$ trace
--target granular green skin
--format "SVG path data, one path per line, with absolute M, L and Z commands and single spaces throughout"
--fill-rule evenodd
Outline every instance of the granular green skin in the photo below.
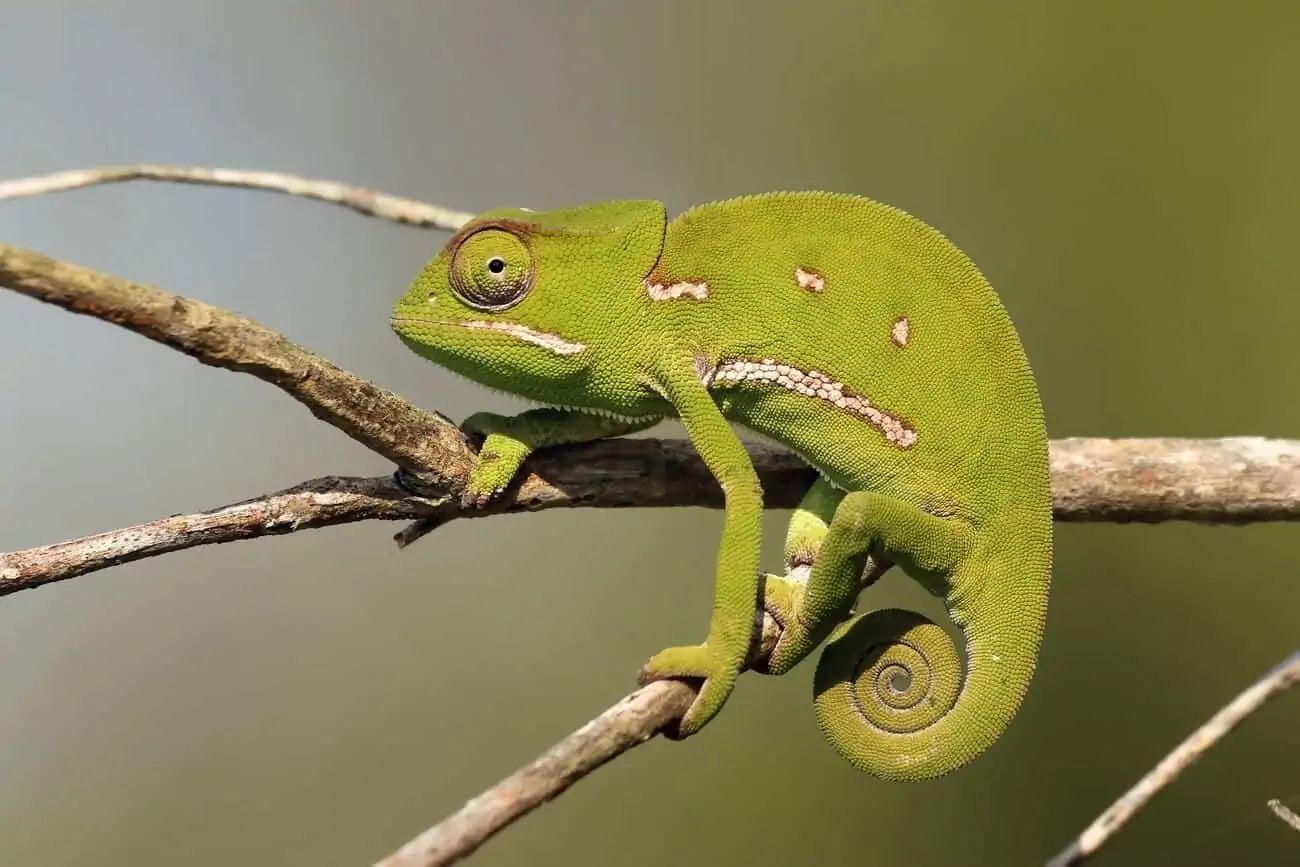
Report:
M 824 643 L 815 681 L 815 708 L 825 737 L 857 768 L 890 780 L 920 780 L 953 771 L 987 749 L 1011 722 L 1032 679 L 1045 621 L 1052 559 L 1052 521 L 1047 438 L 1036 384 L 1012 323 L 991 287 L 970 260 L 938 231 L 898 210 L 858 196 L 802 191 L 751 196 L 698 206 L 668 222 L 660 202 L 619 201 L 543 213 L 515 210 L 490 211 L 466 225 L 424 269 L 394 309 L 393 328 L 413 351 L 464 376 L 545 405 L 513 417 L 477 413 L 464 426 L 487 436 L 464 499 L 481 506 L 506 487 L 533 449 L 625 434 L 676 416 L 723 489 L 726 499 L 709 633 L 702 644 L 665 649 L 644 665 L 642 681 L 674 677 L 703 679 L 698 697 L 680 722 L 680 736 L 695 734 L 722 708 L 744 666 L 760 604 L 784 627 L 765 670 L 782 674 Z M 760 574 L 762 490 L 733 422 L 785 444 L 822 473 L 789 522 L 783 576 Z M 913 612 L 878 609 L 847 619 L 869 554 L 895 563 L 942 599 L 966 637 L 965 659 L 940 627 Z

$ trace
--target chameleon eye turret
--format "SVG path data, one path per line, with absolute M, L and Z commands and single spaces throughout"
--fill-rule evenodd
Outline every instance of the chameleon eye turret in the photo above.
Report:
M 458 298 L 472 309 L 492 313 L 507 310 L 522 301 L 531 288 L 535 271 L 533 256 L 526 241 L 504 228 L 488 227 L 466 236 L 455 249 L 451 258 L 449 275 L 451 287 Z

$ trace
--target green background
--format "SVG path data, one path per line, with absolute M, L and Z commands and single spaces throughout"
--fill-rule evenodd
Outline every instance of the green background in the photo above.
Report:
M 671 209 L 743 192 L 812 187 L 864 193 L 912 211 L 951 235 L 987 273 L 1011 311 L 1038 374 L 1052 436 L 1300 436 L 1295 325 L 1300 314 L 1300 112 L 1300 6 L 1294 3 L 832 2 L 137 2 L 0 2 L 0 178 L 115 162 L 155 161 L 275 169 L 360 183 L 466 210 L 511 204 L 539 209 L 615 197 L 661 197 Z M 175 554 L 0 600 L 0 865 L 367 865 L 620 697 L 650 652 L 703 636 L 720 513 L 684 510 L 575 510 L 457 523 L 401 553 L 388 540 L 396 526 L 367 524 Z M 930 784 L 890 785 L 857 774 L 820 739 L 811 708 L 811 664 L 781 679 L 746 676 L 723 714 L 697 739 L 638 748 L 488 844 L 473 864 L 1013 865 L 1041 863 L 1226 699 L 1300 643 L 1296 527 L 1059 526 L 1052 615 L 1039 673 L 1018 720 L 994 749 L 963 772 Z M 388 466 L 262 382 L 209 369 L 126 332 L 0 291 L 0 550 L 16 549 L 229 502 L 329 473 L 381 474 Z M 367 378 L 453 417 L 519 406 L 423 364 L 387 331 L 388 306 L 445 237 L 265 193 L 132 184 L 0 204 L 0 239 L 242 311 Z M 1300 807 L 1300 692 L 1282 698 L 1208 756 L 1112 842 L 1098 865 L 1297 864 L 1300 838 L 1267 811 L 1268 797 Z M 891 575 L 877 600 L 933 608 L 907 580 Z M 770 512 L 766 558 L 775 566 L 786 513 Z

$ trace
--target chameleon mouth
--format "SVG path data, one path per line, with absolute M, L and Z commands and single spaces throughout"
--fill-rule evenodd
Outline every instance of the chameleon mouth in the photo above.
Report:
M 411 317 L 393 317 L 390 322 L 395 331 L 403 324 L 420 324 L 463 328 L 471 330 L 496 332 L 545 349 L 557 355 L 574 355 L 584 352 L 587 347 L 583 343 L 567 340 L 555 334 L 536 330 L 520 324 L 505 321 L 469 320 L 457 321 L 439 320 Z

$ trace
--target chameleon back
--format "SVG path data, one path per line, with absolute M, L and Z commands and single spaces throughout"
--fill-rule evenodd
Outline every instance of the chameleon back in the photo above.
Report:
M 871 488 L 986 520 L 1030 521 L 1037 536 L 1050 505 L 1046 430 L 1035 381 L 1016 332 L 999 299 L 975 265 L 941 233 L 906 213 L 863 197 L 803 191 L 743 197 L 693 208 L 669 223 L 662 258 L 646 282 L 653 285 L 694 284 L 708 299 L 680 299 L 648 306 L 691 345 L 706 347 L 726 412 L 741 423 L 800 452 L 838 486 L 847 489 Z M 760 365 L 772 361 L 777 377 L 759 381 L 735 375 L 738 360 Z M 815 398 L 818 386 L 830 397 Z

